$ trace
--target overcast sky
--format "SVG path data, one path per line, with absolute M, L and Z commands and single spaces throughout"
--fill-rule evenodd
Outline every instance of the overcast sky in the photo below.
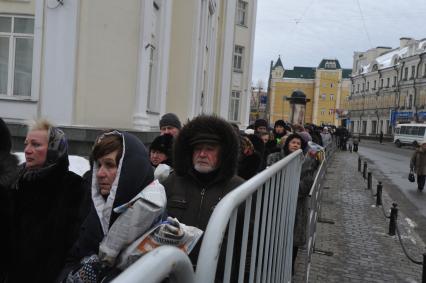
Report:
M 291 69 L 296 66 L 316 67 L 323 58 L 337 58 L 343 68 L 352 68 L 352 57 L 354 51 L 365 51 L 373 47 L 382 46 L 399 47 L 399 37 L 412 37 L 416 39 L 426 38 L 426 0 L 258 0 L 254 56 L 252 81 L 256 85 L 259 80 L 263 80 L 266 86 L 271 60 L 276 61 L 280 54 L 285 69 Z

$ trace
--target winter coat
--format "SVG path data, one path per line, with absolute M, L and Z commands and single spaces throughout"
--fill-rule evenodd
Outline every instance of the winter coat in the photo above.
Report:
M 417 175 L 426 175 L 426 152 L 421 146 L 417 148 L 413 154 L 410 161 L 410 169 L 413 169 Z
M 121 132 L 123 140 L 123 152 L 118 169 L 115 183 L 117 183 L 116 187 L 113 186 L 106 202 L 100 194 L 97 184 L 96 173 L 98 169 L 95 162 L 92 170 L 93 174 L 87 173 L 86 177 L 91 176 L 91 182 L 86 183 L 90 185 L 91 197 L 89 203 L 88 214 L 83 223 L 80 230 L 79 236 L 68 256 L 66 266 L 59 277 L 59 280 L 64 279 L 72 269 L 77 266 L 83 257 L 90 256 L 94 254 L 98 254 L 100 241 L 101 242 L 111 226 L 119 215 L 113 211 L 114 208 L 128 202 L 144 188 L 153 181 L 153 170 L 149 160 L 147 150 L 141 141 L 133 135 L 125 132 Z
M 12 228 L 12 208 L 10 200 L 12 192 L 12 186 L 16 179 L 18 171 L 18 160 L 16 156 L 6 152 L 0 152 L 0 217 L 3 221 L 2 233 L 0 233 L 0 248 L 1 252 L 0 259 L 0 282 L 3 282 L 4 277 L 6 276 L 6 272 L 9 268 L 11 253 L 11 240 L 12 240 L 10 232 Z
M 0 282 L 3 282 L 6 273 L 9 268 L 11 253 L 11 236 L 10 232 L 12 227 L 12 216 L 10 196 L 12 193 L 12 186 L 17 178 L 18 168 L 18 160 L 16 156 L 10 153 L 12 144 L 11 143 L 11 136 L 8 128 L 4 121 L 0 117 L 0 217 L 3 221 L 3 226 L 2 231 L 0 234 L 0 248 L 1 252 L 0 259 Z
M 252 143 L 247 136 L 240 136 L 240 148 L 241 146 L 240 154 L 238 162 L 238 168 L 237 175 L 245 180 L 249 179 L 261 171 L 262 161 L 262 157 L 259 152 L 255 151 L 254 147 Z
M 28 176 L 23 164 L 13 197 L 13 224 L 12 267 L 7 282 L 53 282 L 63 266 L 67 253 L 76 239 L 83 218 L 80 213 L 81 205 L 85 195 L 85 190 L 82 184 L 82 178 L 74 173 L 68 170 L 69 163 L 67 154 L 60 156 L 55 163 L 48 167 L 44 167 Z
M 175 217 L 181 222 L 187 225 L 195 226 L 205 231 L 209 219 L 217 203 L 229 192 L 244 182 L 244 180 L 236 176 L 237 163 L 238 159 L 239 149 L 238 139 L 231 125 L 219 118 L 212 116 L 199 116 L 186 124 L 179 133 L 174 145 L 174 165 L 175 171 L 163 183 L 166 190 L 167 198 L 167 212 L 169 216 Z M 210 133 L 219 137 L 221 146 L 220 155 L 220 164 L 218 169 L 211 173 L 203 174 L 199 173 L 194 170 L 192 161 L 193 147 L 190 142 L 196 135 Z M 196 265 L 201 239 L 190 255 L 191 261 Z
M 315 159 L 309 156 L 306 156 L 302 164 L 298 195 L 296 211 L 294 228 L 293 237 L 293 246 L 301 247 L 305 245 L 306 241 L 306 237 L 308 217 L 308 196 L 315 179 L 316 170 L 319 162 Z

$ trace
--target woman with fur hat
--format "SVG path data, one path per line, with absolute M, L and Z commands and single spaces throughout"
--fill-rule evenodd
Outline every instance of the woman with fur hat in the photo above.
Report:
M 66 255 L 77 237 L 79 228 L 83 218 L 80 208 L 86 193 L 82 183 L 82 178 L 69 170 L 68 149 L 67 141 L 64 134 L 60 129 L 53 126 L 46 120 L 38 120 L 30 127 L 25 140 L 25 161 L 20 170 L 13 197 L 12 233 L 13 241 L 12 248 L 11 269 L 8 275 L 7 282 L 53 282 L 58 275 L 65 261 Z
M 1 252 L 0 261 L 0 282 L 3 282 L 10 263 L 11 252 L 10 250 L 11 238 L 10 231 L 12 226 L 10 194 L 12 193 L 12 185 L 15 181 L 18 171 L 18 160 L 16 156 L 11 153 L 11 135 L 4 121 L 0 117 L 0 219 L 4 220 L 2 232 L 0 235 L 0 247 Z

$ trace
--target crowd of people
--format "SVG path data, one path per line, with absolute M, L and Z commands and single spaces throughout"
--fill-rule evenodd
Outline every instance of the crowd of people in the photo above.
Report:
M 113 224 L 120 216 L 119 208 L 128 203 L 155 179 L 164 186 L 167 202 L 163 219 L 173 217 L 182 223 L 204 230 L 215 207 L 226 194 L 269 166 L 299 149 L 303 151 L 304 158 L 300 183 L 295 224 L 293 257 L 296 257 L 298 248 L 304 245 L 306 240 L 305 229 L 307 218 L 306 198 L 313 183 L 315 171 L 323 157 L 323 148 L 332 142 L 332 128 L 313 125 L 294 125 L 278 119 L 271 128 L 266 120 L 259 119 L 245 130 L 240 130 L 238 126 L 214 115 L 199 115 L 183 125 L 174 113 L 164 114 L 159 123 L 160 133 L 147 148 L 136 136 L 121 130 L 106 130 L 95 140 L 90 157 L 90 170 L 81 177 L 69 170 L 68 145 L 64 132 L 45 120 L 38 120 L 29 126 L 25 141 L 25 163 L 19 165 L 16 157 L 12 152 L 11 136 L 6 124 L 0 118 L 0 216 L 4 221 L 0 242 L 2 248 L 0 274 L 0 283 L 34 282 L 107 282 L 122 271 L 110 265 L 108 269 L 92 255 L 99 254 L 99 246 L 110 231 Z M 200 244 L 200 240 L 190 254 L 191 262 L 196 265 Z

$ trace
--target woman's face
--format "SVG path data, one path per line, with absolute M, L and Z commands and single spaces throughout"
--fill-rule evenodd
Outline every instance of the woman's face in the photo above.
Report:
M 31 169 L 35 169 L 43 167 L 45 163 L 47 155 L 48 145 L 48 134 L 46 130 L 35 130 L 28 132 L 24 143 L 26 148 L 24 150 L 26 162 L 25 167 Z
M 156 150 L 151 150 L 150 153 L 150 159 L 151 163 L 153 166 L 157 166 L 163 162 L 163 161 L 167 160 L 167 158 L 166 154 L 160 151 Z
M 118 150 L 110 153 L 103 156 L 96 161 L 98 166 L 98 170 L 96 176 L 100 192 L 101 195 L 105 196 L 109 195 L 113 183 L 116 177 L 117 173 L 118 165 L 116 161 Z
M 289 142 L 288 146 L 289 152 L 293 152 L 301 148 L 302 143 L 300 139 L 298 138 L 294 138 Z
M 264 144 L 266 144 L 269 140 L 269 134 L 263 134 L 262 133 L 261 138 Z

